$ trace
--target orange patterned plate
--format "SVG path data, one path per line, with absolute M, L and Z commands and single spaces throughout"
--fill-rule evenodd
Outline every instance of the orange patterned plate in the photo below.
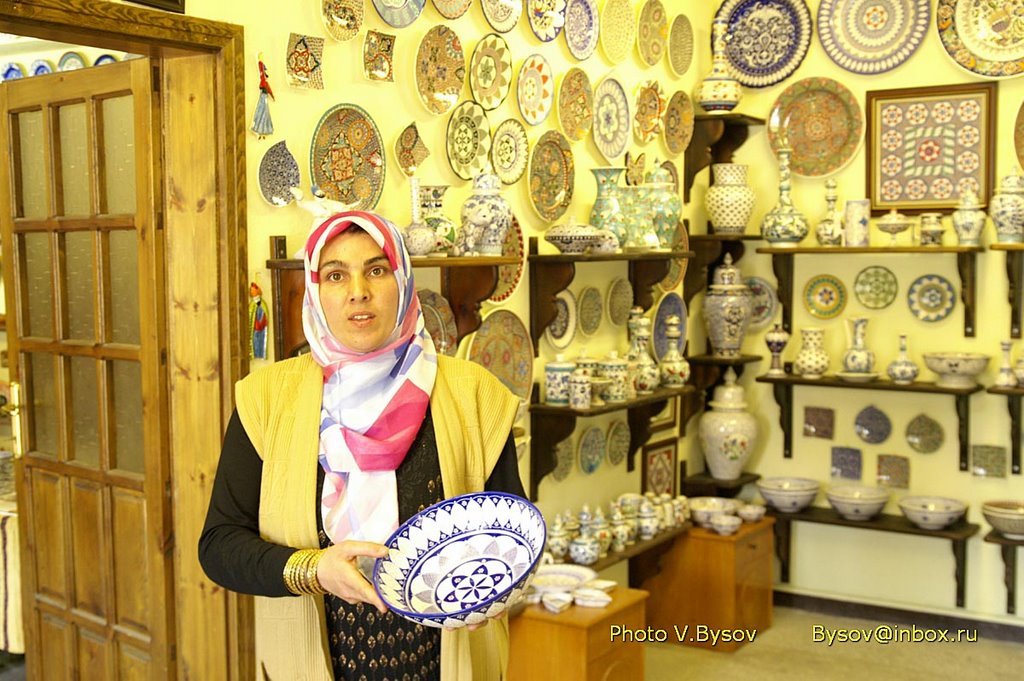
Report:
M 507 387 L 522 399 L 528 399 L 532 388 L 533 376 L 533 347 L 528 330 L 518 316 L 508 310 L 495 310 L 486 317 L 477 332 L 473 335 L 468 352 L 468 358 L 488 369 Z

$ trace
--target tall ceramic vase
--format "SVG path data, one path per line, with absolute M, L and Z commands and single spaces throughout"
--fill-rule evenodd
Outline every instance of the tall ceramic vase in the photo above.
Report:
M 989 214 L 992 219 L 996 229 L 998 243 L 1021 243 L 1024 239 L 1024 175 L 1009 175 L 1002 178 L 998 192 L 992 198 L 989 208 Z
M 975 246 L 979 244 L 979 240 L 986 221 L 986 214 L 980 207 L 979 197 L 973 190 L 965 190 L 960 195 L 959 208 L 952 213 L 952 220 L 960 245 L 966 245 Z
M 747 411 L 743 388 L 736 383 L 736 373 L 730 366 L 725 373 L 725 382 L 714 389 L 714 398 L 709 403 L 710 411 L 706 411 L 701 417 L 698 428 L 698 434 L 709 472 L 713 478 L 721 480 L 733 480 L 739 478 L 753 451 L 757 438 L 758 431 L 755 417 Z
M 723 17 L 714 19 L 712 27 L 712 44 L 713 54 L 712 69 L 709 75 L 703 79 L 698 90 L 696 99 L 701 107 L 707 112 L 725 112 L 734 109 L 740 101 L 742 93 L 740 84 L 733 76 L 726 54 L 726 36 L 728 25 L 728 20 Z
M 850 374 L 869 374 L 873 371 L 875 359 L 874 353 L 866 347 L 866 332 L 868 321 L 867 317 L 856 317 L 850 319 L 850 344 L 843 357 L 843 371 Z
M 590 224 L 597 229 L 605 229 L 611 231 L 618 239 L 620 244 L 626 243 L 628 237 L 624 212 L 619 200 L 619 178 L 626 169 L 622 167 L 597 167 L 590 169 L 597 182 L 597 195 L 590 214 Z
M 828 369 L 830 361 L 827 353 L 824 349 L 824 329 L 810 327 L 801 329 L 801 348 L 794 364 L 794 372 L 806 379 L 820 379 Z
M 669 171 L 656 163 L 654 169 L 645 175 L 645 183 L 649 189 L 648 199 L 653 231 L 657 236 L 660 248 L 669 248 L 674 244 L 682 210 L 682 202 L 671 178 Z
M 791 149 L 778 149 L 779 176 L 779 203 L 765 215 L 761 227 L 761 234 L 770 245 L 776 247 L 796 247 L 807 235 L 809 231 L 808 221 L 793 205 L 791 197 L 791 184 L 790 167 Z
M 744 234 L 755 204 L 755 192 L 747 182 L 748 165 L 732 163 L 718 163 L 711 166 L 714 182 L 709 188 L 705 196 L 705 204 L 713 233 L 724 234 Z

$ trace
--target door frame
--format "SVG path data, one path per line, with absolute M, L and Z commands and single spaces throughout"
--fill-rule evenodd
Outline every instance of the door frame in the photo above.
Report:
M 243 30 L 240 26 L 119 4 L 89 0 L 0 0 L 0 32 L 140 54 L 150 57 L 159 67 L 161 121 L 164 157 L 161 180 L 156 188 L 159 229 L 164 229 L 166 279 L 168 400 L 171 416 L 168 429 L 170 485 L 168 497 L 175 532 L 166 550 L 173 553 L 172 596 L 177 604 L 170 656 L 176 678 L 254 679 L 252 599 L 227 592 L 211 583 L 199 567 L 196 549 L 219 456 L 220 439 L 233 408 L 233 385 L 248 372 L 249 362 L 243 341 L 247 315 L 247 255 L 244 70 L 245 64 Z M 193 142 L 195 120 L 215 122 L 207 132 L 213 148 L 204 149 L 205 169 L 196 169 Z M 195 283 L 196 262 L 206 263 L 212 274 Z M 217 399 L 219 410 L 208 408 Z

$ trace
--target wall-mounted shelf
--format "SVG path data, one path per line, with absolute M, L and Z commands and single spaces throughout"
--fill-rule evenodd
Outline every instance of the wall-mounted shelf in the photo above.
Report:
M 1010 330 L 1011 338 L 1016 339 L 1021 338 L 1022 317 L 1022 290 L 1024 290 L 1024 243 L 996 243 L 989 246 L 991 250 L 1006 252 L 1006 268 L 1008 283 L 1008 300 L 1011 311 L 1011 323 Z
M 792 390 L 794 385 L 804 385 L 817 387 L 883 391 L 889 391 L 951 395 L 955 398 L 959 424 L 959 470 L 964 471 L 968 470 L 969 426 L 969 396 L 983 390 L 983 386 L 977 385 L 967 388 L 952 388 L 940 387 L 931 382 L 916 382 L 906 385 L 899 385 L 887 380 L 879 380 L 863 383 L 853 383 L 829 376 L 816 379 L 811 379 L 790 375 L 779 377 L 766 375 L 755 378 L 757 382 L 773 384 L 773 392 L 780 409 L 780 424 L 783 430 L 784 440 L 784 458 L 792 458 Z
M 1011 614 L 1016 614 L 1016 549 L 1024 546 L 1024 540 L 1008 539 L 993 529 L 984 538 L 985 542 L 996 544 L 1000 546 L 1004 567 L 1004 582 L 1007 594 L 1006 613 Z
M 773 268 L 778 284 L 778 296 L 783 309 L 783 328 L 792 334 L 793 284 L 793 256 L 801 254 L 828 255 L 851 255 L 922 254 L 956 254 L 961 286 L 961 296 L 964 306 L 964 336 L 975 337 L 975 302 L 976 254 L 984 249 L 979 246 L 960 246 L 916 247 L 907 247 L 798 247 L 794 248 L 774 247 L 757 248 L 756 253 L 772 255 Z
M 720 113 L 695 115 L 693 134 L 684 155 L 683 196 L 685 202 L 690 202 L 690 193 L 696 174 L 713 163 L 727 163 L 732 161 L 734 152 L 747 140 L 750 126 L 764 125 L 764 119 L 737 113 Z
M 1021 439 L 1022 417 L 1021 406 L 1024 395 L 1024 387 L 1005 388 L 999 387 L 991 387 L 987 389 L 988 393 L 1006 396 L 1008 408 L 1011 419 L 1011 473 L 1021 475 Z
M 741 473 L 740 477 L 734 480 L 720 480 L 712 477 L 709 473 L 705 472 L 685 477 L 681 486 L 681 493 L 689 497 L 706 496 L 714 496 L 732 498 L 736 496 L 746 484 L 755 482 L 762 477 L 758 474 L 746 472 Z
M 968 523 L 962 520 L 952 526 L 939 530 L 927 530 L 917 527 L 901 515 L 883 514 L 867 520 L 847 520 L 831 509 L 811 507 L 802 511 L 794 513 L 784 513 L 769 509 L 768 513 L 775 518 L 776 551 L 780 562 L 780 580 L 786 584 L 789 580 L 791 529 L 791 523 L 796 521 L 822 524 L 946 539 L 951 541 L 955 564 L 956 594 L 956 607 L 964 607 L 965 601 L 966 566 L 966 540 L 980 530 L 980 525 Z

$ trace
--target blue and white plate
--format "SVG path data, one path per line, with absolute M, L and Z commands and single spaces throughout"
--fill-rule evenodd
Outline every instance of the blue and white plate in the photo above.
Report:
M 568 0 L 566 5 L 564 35 L 570 53 L 578 60 L 582 61 L 588 59 L 595 51 L 599 41 L 599 14 L 596 0 Z
M 537 38 L 544 42 L 552 42 L 561 32 L 565 23 L 566 0 L 525 0 L 526 12 L 531 29 Z
M 818 37 L 827 55 L 839 66 L 854 73 L 872 75 L 888 71 L 904 63 L 918 48 L 924 39 L 930 22 L 931 0 L 821 0 L 817 14 Z
M 81 54 L 73 51 L 70 51 L 63 54 L 58 61 L 58 71 L 70 71 L 85 68 L 86 64 L 85 60 Z
M 617 419 L 610 424 L 607 433 L 606 453 L 609 464 L 613 465 L 617 465 L 624 461 L 629 452 L 629 448 L 631 433 L 628 423 L 622 419 Z
M 568 477 L 574 466 L 575 453 L 573 446 L 573 440 L 571 436 L 564 439 L 555 445 L 555 467 L 550 476 L 556 481 L 562 481 Z
M 939 275 L 923 275 L 915 280 L 909 288 L 907 296 L 909 308 L 914 315 L 919 319 L 926 322 L 937 322 L 949 316 L 955 306 L 956 300 L 955 290 L 949 280 Z
M 667 322 L 668 316 L 677 315 L 680 319 L 680 342 L 679 352 L 683 351 L 686 342 L 687 320 L 687 309 L 682 297 L 673 290 L 663 295 L 657 304 L 653 322 L 652 337 L 652 343 L 655 359 L 659 361 L 668 349 L 668 339 L 666 334 L 668 327 Z
M 891 420 L 883 411 L 873 406 L 868 406 L 860 411 L 855 418 L 855 433 L 865 442 L 871 444 L 879 444 L 885 441 L 891 433 L 892 427 Z
M 420 16 L 425 4 L 425 0 L 373 0 L 373 4 L 381 18 L 390 25 L 397 28 L 405 27 L 411 24 Z
M 576 334 L 578 313 L 577 300 L 570 290 L 566 289 L 559 292 L 555 298 L 556 317 L 547 327 L 546 335 L 552 346 L 559 350 L 567 348 L 571 343 Z
M 107 54 L 102 54 L 95 59 L 93 66 L 99 66 L 111 63 L 116 63 L 117 59 L 113 55 Z
M 52 74 L 56 70 L 52 62 L 46 59 L 37 59 L 30 64 L 29 71 L 30 75 L 35 76 Z
M 724 18 L 728 24 L 726 56 L 733 68 L 735 78 L 744 86 L 756 88 L 766 87 L 784 80 L 798 68 L 808 52 L 812 33 L 812 22 L 809 10 L 804 0 L 725 0 L 714 17 Z
M 15 62 L 8 62 L 2 67 L 2 71 L 0 71 L 0 82 L 24 78 L 26 74 L 25 68 L 22 65 Z
M 502 613 L 522 597 L 540 561 L 546 541 L 546 527 L 542 514 L 533 504 L 517 496 L 493 491 L 458 496 L 426 508 L 402 524 L 385 543 L 389 550 L 386 556 L 375 561 L 372 581 L 378 594 L 391 611 L 413 622 L 436 628 L 456 628 L 481 623 Z
M 606 77 L 594 91 L 594 117 L 592 132 L 595 143 L 601 154 L 612 164 L 625 152 L 630 139 L 632 123 L 628 96 L 621 83 L 613 77 Z
M 581 437 L 578 444 L 578 461 L 581 471 L 588 475 L 594 473 L 600 466 L 605 457 L 606 449 L 606 437 L 604 432 L 599 426 L 590 426 Z
M 297 161 L 287 148 L 285 141 L 280 141 L 269 148 L 261 160 L 258 172 L 259 188 L 264 199 L 273 206 L 282 207 L 292 202 L 294 198 L 289 190 L 293 187 L 299 187 L 301 183 L 300 172 Z

